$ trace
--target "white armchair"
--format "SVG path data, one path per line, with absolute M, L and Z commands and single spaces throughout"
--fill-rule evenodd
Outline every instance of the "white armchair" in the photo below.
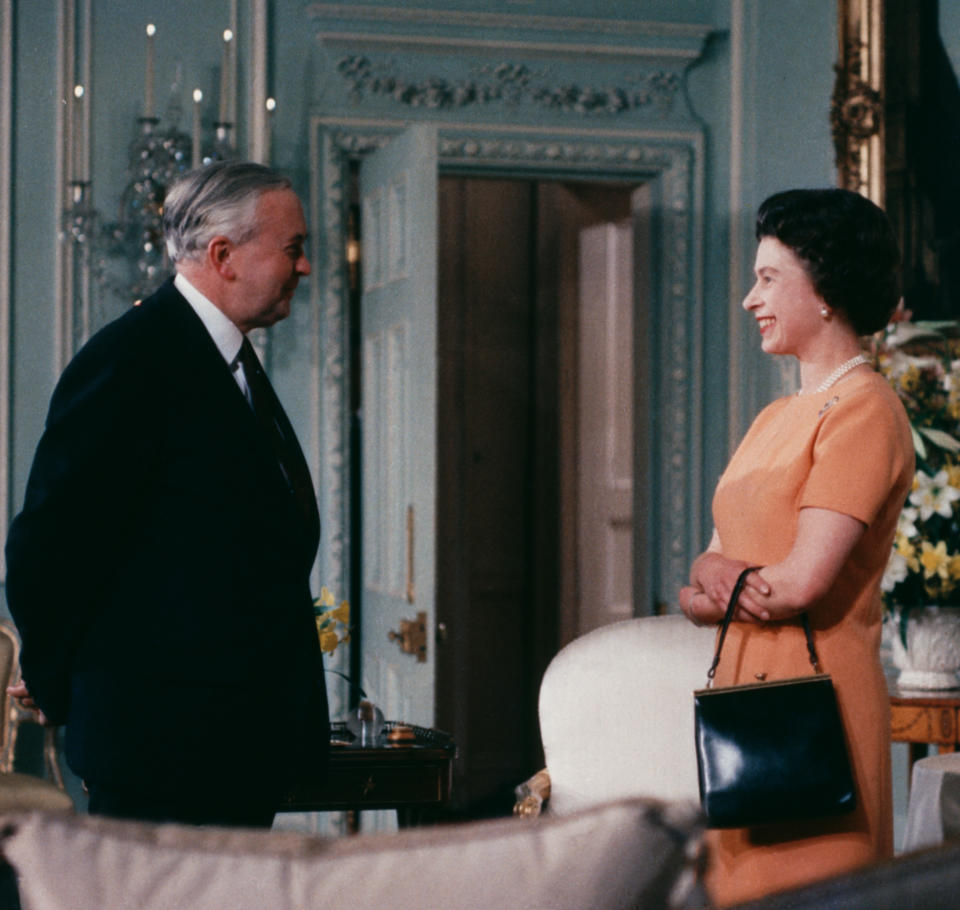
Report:
M 517 815 L 538 815 L 546 799 L 551 813 L 565 814 L 614 799 L 642 796 L 668 800 L 699 800 L 694 742 L 693 690 L 704 686 L 715 645 L 716 628 L 694 626 L 681 614 L 631 619 L 596 629 L 571 642 L 553 658 L 542 680 L 539 698 L 539 718 L 547 768 L 517 788 Z
M 36 776 L 14 771 L 15 750 L 20 724 L 26 722 L 37 723 L 37 713 L 23 707 L 6 693 L 7 685 L 19 682 L 19 637 L 13 625 L 5 620 L 0 620 L 0 812 L 26 811 L 33 809 L 72 812 L 74 808 L 73 800 L 65 789 L 58 758 L 54 727 L 45 727 L 43 756 L 49 780 Z

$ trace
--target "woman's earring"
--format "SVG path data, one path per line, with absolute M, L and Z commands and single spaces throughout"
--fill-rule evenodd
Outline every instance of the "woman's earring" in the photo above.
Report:
M 830 315 L 828 308 L 825 304 L 820 307 L 820 314 L 824 319 L 828 319 Z

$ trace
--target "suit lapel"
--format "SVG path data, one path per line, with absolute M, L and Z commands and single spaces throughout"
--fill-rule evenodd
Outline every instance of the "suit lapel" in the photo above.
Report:
M 159 317 L 168 319 L 172 343 L 183 362 L 192 364 L 198 370 L 198 380 L 204 383 L 236 427 L 239 438 L 246 439 L 249 449 L 264 463 L 266 472 L 288 495 L 290 510 L 304 526 L 304 530 L 311 543 L 311 552 L 315 552 L 319 538 L 320 526 L 315 494 L 311 498 L 311 509 L 306 517 L 289 494 L 289 487 L 272 445 L 266 438 L 254 413 L 222 355 L 195 311 L 170 280 L 163 285 L 152 298 L 144 302 L 144 306 L 152 304 L 160 309 Z M 291 424 L 271 385 L 270 390 L 279 424 L 308 478 L 309 469 Z

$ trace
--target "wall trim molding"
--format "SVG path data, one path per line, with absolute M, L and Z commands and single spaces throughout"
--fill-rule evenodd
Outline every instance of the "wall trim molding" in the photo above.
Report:
M 11 226 L 13 174 L 13 62 L 14 0 L 0 0 L 0 585 L 5 584 L 6 572 L 4 549 L 8 524 L 11 518 L 10 488 L 12 455 L 11 446 L 11 386 L 12 364 L 11 332 L 12 248 Z
M 58 48 L 57 97 L 63 102 L 57 106 L 55 121 L 56 166 L 54 179 L 57 207 L 53 214 L 53 237 L 60 238 L 62 213 L 72 205 L 73 181 L 89 179 L 92 154 L 92 113 L 90 99 L 95 96 L 93 89 L 93 0 L 60 0 L 58 7 Z M 57 304 L 57 316 L 54 328 L 55 357 L 54 368 L 59 376 L 80 344 L 89 337 L 91 325 L 92 281 L 89 266 L 73 244 L 61 243 L 58 238 L 55 249 L 54 293 Z M 81 122 L 78 123 L 74 86 L 79 84 L 85 88 L 84 102 L 79 108 Z M 88 201 L 92 204 L 89 185 L 86 189 Z M 82 148 L 78 144 L 78 129 L 83 142 Z
M 268 119 L 265 105 L 269 92 L 269 74 L 268 17 L 267 0 L 250 0 L 249 7 L 250 35 L 250 76 L 247 102 L 248 146 L 250 159 L 268 165 L 270 153 L 267 139 Z
M 537 127 L 488 123 L 439 125 L 440 169 L 565 180 L 604 178 L 651 183 L 659 223 L 651 324 L 651 362 L 661 366 L 651 377 L 652 446 L 645 493 L 652 497 L 646 532 L 640 532 L 645 563 L 650 566 L 649 609 L 655 600 L 672 600 L 686 577 L 692 545 L 698 541 L 701 510 L 702 443 L 688 428 L 700 425 L 703 364 L 703 245 L 704 139 L 699 131 L 659 131 Z M 384 144 L 410 122 L 317 115 L 311 119 L 311 214 L 317 266 L 311 288 L 320 319 L 320 386 L 321 408 L 318 444 L 324 455 L 320 488 L 325 540 L 323 578 L 332 590 L 347 590 L 350 547 L 349 509 L 350 419 L 347 396 L 350 381 L 349 308 L 345 244 L 351 163 Z
M 307 17 L 318 23 L 318 36 L 325 41 L 343 41 L 355 46 L 364 43 L 398 48 L 415 44 L 421 49 L 448 50 L 452 46 L 475 49 L 522 48 L 525 53 L 585 53 L 608 57 L 673 57 L 693 61 L 701 54 L 703 43 L 714 27 L 705 24 L 626 20 L 580 17 L 411 9 L 395 6 L 362 6 L 328 3 L 312 3 L 306 9 Z M 358 27 L 367 24 L 378 27 L 389 25 L 389 31 L 377 32 Z M 515 37 L 521 32 L 525 34 L 521 41 Z
M 742 384 L 742 333 L 740 328 L 738 296 L 743 290 L 745 265 L 743 249 L 739 240 L 742 235 L 743 205 L 744 75 L 744 0 L 731 0 L 730 15 L 730 90 L 731 94 L 729 192 L 729 209 L 730 231 L 728 287 L 729 291 L 728 315 L 728 373 L 727 444 L 728 454 L 732 453 L 741 435 L 740 424 L 743 407 Z

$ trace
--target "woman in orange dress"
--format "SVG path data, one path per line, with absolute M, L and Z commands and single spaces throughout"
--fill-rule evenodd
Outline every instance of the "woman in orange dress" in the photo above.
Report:
M 756 282 L 742 305 L 756 319 L 764 352 L 797 358 L 801 387 L 797 395 L 776 400 L 757 417 L 717 485 L 713 506 L 715 529 L 708 549 L 693 562 L 689 584 L 679 595 L 684 613 L 696 624 L 719 622 L 738 575 L 747 565 L 764 567 L 749 575 L 730 628 L 715 682 L 722 685 L 800 676 L 811 673 L 799 614 L 808 613 L 822 668 L 832 675 L 850 749 L 857 790 L 856 811 L 833 818 L 709 832 L 711 857 L 706 883 L 717 906 L 728 905 L 843 872 L 892 855 L 889 702 L 879 652 L 882 616 L 879 584 L 890 552 L 898 517 L 914 473 L 914 455 L 908 419 L 898 398 L 861 353 L 860 337 L 885 327 L 898 301 L 898 249 L 886 215 L 866 198 L 842 189 L 786 191 L 764 201 L 757 218 Z

